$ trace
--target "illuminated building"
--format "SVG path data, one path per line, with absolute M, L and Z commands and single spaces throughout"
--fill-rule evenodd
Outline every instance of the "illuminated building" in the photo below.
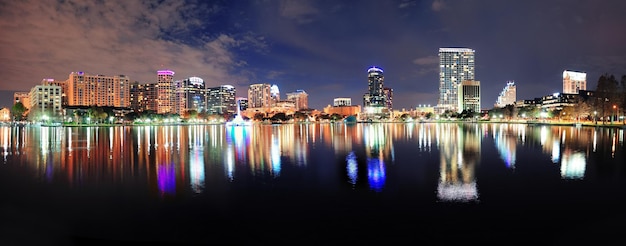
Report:
M 565 107 L 569 106 L 573 106 L 577 103 L 579 98 L 579 94 L 554 93 L 555 94 L 543 96 L 541 99 L 541 108 L 547 111 L 561 110 Z
M 29 92 L 14 92 L 14 104 L 20 102 L 21 102 L 26 109 L 30 109 L 30 105 Z
M 234 87 L 230 85 L 223 85 L 217 87 L 207 88 L 207 111 L 211 114 L 223 114 L 227 113 L 234 114 L 237 110 L 236 111 L 237 104 L 235 96 L 236 95 L 236 91 Z
M 455 112 L 458 112 L 458 87 L 461 82 L 468 80 L 475 80 L 475 52 L 473 49 L 465 48 L 439 48 L 439 64 L 440 68 L 439 77 L 439 95 L 438 104 L 436 108 L 437 113 L 442 113 L 448 110 Z
M 239 106 L 241 111 L 245 111 L 248 107 L 248 99 L 246 98 L 240 97 L 236 99 L 239 103 Z
M 563 73 L 563 93 L 570 94 L 578 94 L 580 89 L 581 90 L 586 90 L 586 73 L 582 72 L 578 72 L 565 70 Z
M 53 79 L 47 78 L 42 80 L 42 85 L 57 85 L 61 87 L 61 91 L 62 95 L 61 96 L 61 100 L 62 106 L 68 106 L 68 100 L 66 94 L 65 94 L 68 90 L 68 82 L 66 81 L 58 81 Z
M 196 77 L 190 77 L 180 82 L 182 84 L 178 87 L 177 98 L 178 104 L 177 111 L 180 115 L 189 110 L 195 110 L 196 112 L 200 112 L 207 109 L 206 102 L 206 93 L 205 84 L 202 78 Z
M 385 107 L 391 111 L 393 108 L 393 89 L 389 88 L 385 88 L 384 87 L 383 92 L 385 99 Z
M 495 107 L 502 108 L 506 106 L 507 105 L 515 105 L 516 103 L 516 86 L 514 82 L 515 81 L 508 81 L 506 86 L 504 88 L 500 93 L 498 97 L 496 102 Z
M 364 94 L 364 98 L 363 107 L 386 107 L 386 99 L 384 91 L 384 79 L 383 70 L 376 67 L 372 67 L 367 70 L 368 76 L 368 92 Z
M 1 109 L 0 110 L 0 121 L 9 121 L 11 119 L 10 110 L 7 108 L 3 108 Z
M 130 85 L 129 78 L 124 75 L 113 76 L 97 75 L 90 75 L 83 72 L 71 72 L 69 78 L 65 82 L 67 90 L 63 92 L 67 98 L 67 106 L 101 106 L 124 107 L 130 107 Z
M 287 93 L 287 100 L 289 101 L 293 101 L 295 105 L 296 110 L 308 109 L 308 94 L 303 90 L 295 90 L 297 91 L 291 93 Z
M 337 114 L 345 116 L 356 115 L 358 115 L 361 110 L 361 106 L 360 105 L 340 106 L 333 106 L 329 105 L 322 110 L 326 114 L 331 115 L 336 113 Z
M 278 86 L 274 84 L 270 88 L 270 96 L 271 100 L 270 104 L 273 106 L 275 106 L 280 100 L 280 92 Z
M 460 113 L 464 110 L 470 110 L 477 113 L 480 112 L 480 82 L 476 81 L 466 80 L 461 83 L 458 88 L 458 104 L 459 102 L 458 109 Z
M 335 98 L 333 101 L 333 106 L 351 106 L 351 98 Z
M 157 103 L 157 96 L 156 83 L 141 84 L 136 81 L 130 85 L 130 107 L 134 112 L 152 111 L 156 112 L 158 104 Z
M 156 72 L 158 77 L 156 90 L 157 98 L 157 114 L 171 113 L 175 113 L 176 107 L 176 94 L 175 96 L 176 89 L 176 85 L 174 79 L 174 72 L 170 70 L 160 70 Z
M 249 108 L 256 108 L 269 107 L 271 106 L 270 102 L 271 100 L 270 91 L 271 86 L 265 82 L 260 84 L 253 84 L 249 86 L 248 91 L 248 104 Z
M 48 114 L 49 117 L 56 116 L 60 116 L 62 113 L 61 94 L 62 86 L 54 85 L 37 85 L 31 88 L 29 95 L 30 101 L 30 111 L 35 111 L 38 113 Z

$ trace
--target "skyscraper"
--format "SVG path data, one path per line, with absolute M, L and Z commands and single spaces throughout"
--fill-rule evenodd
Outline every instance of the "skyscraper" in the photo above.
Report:
M 508 81 L 507 84 L 499 95 L 496 102 L 495 107 L 501 108 L 506 106 L 507 105 L 511 105 L 515 104 L 516 100 L 516 86 L 514 82 L 515 81 Z
M 206 93 L 205 84 L 202 78 L 196 77 L 190 77 L 183 80 L 181 85 L 178 89 L 177 95 L 179 107 L 178 108 L 179 113 L 182 114 L 190 110 L 195 110 L 196 112 L 200 112 L 206 109 Z
M 249 86 L 248 91 L 248 105 L 250 108 L 254 108 L 271 107 L 270 100 L 271 102 L 271 98 L 270 94 L 271 88 L 270 84 L 264 83 L 260 83 L 258 84 L 253 84 Z
M 71 72 L 68 79 L 64 82 L 65 86 L 55 83 L 62 86 L 63 93 L 67 99 L 67 105 L 72 106 L 103 106 L 126 107 L 130 107 L 130 84 L 129 77 L 122 75 L 114 76 L 96 75 L 92 75 L 82 72 Z
M 237 111 L 236 106 L 237 108 L 236 93 L 235 88 L 231 85 L 220 85 L 222 86 L 207 88 L 207 111 L 212 114 L 223 114 L 228 113 L 233 114 Z
M 175 113 L 176 107 L 176 88 L 173 77 L 175 73 L 170 70 L 160 70 L 156 72 L 158 77 L 157 84 L 157 113 L 161 114 L 168 113 Z
M 439 96 L 437 108 L 437 113 L 442 113 L 447 110 L 458 112 L 458 87 L 461 82 L 468 80 L 472 81 L 475 80 L 475 52 L 473 49 L 465 48 L 439 48 L 439 63 L 440 67 L 439 80 Z
M 565 70 L 563 73 L 563 93 L 568 94 L 578 94 L 579 90 L 586 90 L 586 73 L 582 72 L 578 72 Z
M 308 94 L 303 90 L 296 90 L 295 92 L 287 93 L 287 100 L 289 101 L 293 101 L 297 110 L 307 109 L 308 107 Z
M 365 93 L 364 98 L 363 107 L 386 107 L 386 98 L 384 90 L 384 80 L 383 69 L 373 66 L 367 70 L 368 76 L 368 91 Z

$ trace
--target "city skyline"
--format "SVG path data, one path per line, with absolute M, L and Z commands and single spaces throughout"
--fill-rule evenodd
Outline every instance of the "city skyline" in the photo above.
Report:
M 358 106 L 368 83 L 366 69 L 375 66 L 385 70 L 385 86 L 394 89 L 393 109 L 412 108 L 420 104 L 437 105 L 439 91 L 438 49 L 444 47 L 465 47 L 475 50 L 475 79 L 481 82 L 481 108 L 492 108 L 507 81 L 516 81 L 518 99 L 530 99 L 562 91 L 564 69 L 587 73 L 587 89 L 594 90 L 600 75 L 607 73 L 619 76 L 626 72 L 626 34 L 622 31 L 626 18 L 621 12 L 626 3 L 619 1 L 593 1 L 557 2 L 531 1 L 502 3 L 498 1 L 362 1 L 357 5 L 349 1 L 250 1 L 240 2 L 218 1 L 164 1 L 160 4 L 121 1 L 67 3 L 31 1 L 8 2 L 0 5 L 0 53 L 4 57 L 0 61 L 0 107 L 10 107 L 14 91 L 27 91 L 45 78 L 63 80 L 72 72 L 84 72 L 109 76 L 126 75 L 133 81 L 144 83 L 157 83 L 156 70 L 175 70 L 175 81 L 198 76 L 210 87 L 228 84 L 235 86 L 238 97 L 246 97 L 249 84 L 265 83 L 278 85 L 283 93 L 303 90 L 309 93 L 309 107 L 319 109 L 333 104 L 333 98 L 349 98 Z

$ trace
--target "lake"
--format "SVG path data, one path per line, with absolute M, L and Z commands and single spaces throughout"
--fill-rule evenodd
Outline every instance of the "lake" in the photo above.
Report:
M 559 126 L 495 123 L 367 123 L 329 124 L 263 124 L 248 126 L 200 125 L 71 127 L 21 126 L 0 126 L 0 238 L 10 244 L 67 245 L 133 243 L 159 244 L 328 244 L 332 243 L 439 244 L 521 244 L 538 243 L 552 245 L 583 243 L 621 245 L 626 218 L 626 160 L 624 146 L 624 128 Z

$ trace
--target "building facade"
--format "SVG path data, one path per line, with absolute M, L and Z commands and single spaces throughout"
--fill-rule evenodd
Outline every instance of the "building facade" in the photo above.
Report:
M 352 105 L 351 100 L 351 98 L 334 98 L 333 102 L 333 106 L 350 106 Z
M 439 75 L 439 95 L 437 109 L 439 112 L 436 113 L 442 113 L 447 110 L 458 112 L 458 87 L 460 83 L 467 80 L 471 81 L 475 80 L 475 52 L 473 49 L 465 48 L 439 48 L 439 64 L 440 68 Z
M 303 90 L 297 90 L 294 92 L 288 93 L 286 94 L 288 102 L 289 101 L 293 101 L 295 105 L 296 110 L 308 109 L 308 94 Z
M 500 108 L 504 107 L 507 105 L 515 105 L 516 101 L 517 101 L 516 96 L 516 86 L 514 82 L 515 81 L 508 81 L 506 85 L 502 91 L 500 93 L 494 106 Z
M 156 87 L 157 101 L 157 114 L 173 113 L 177 113 L 176 110 L 177 103 L 176 98 L 176 90 L 177 92 L 176 84 L 174 80 L 175 71 L 167 70 L 157 70 L 157 83 Z
M 465 110 L 468 111 L 477 112 L 475 113 L 481 112 L 481 108 L 480 103 L 481 103 L 480 96 L 480 81 L 467 80 L 460 83 L 458 90 L 458 112 L 461 112 Z
M 364 94 L 363 105 L 365 107 L 386 107 L 386 98 L 384 90 L 384 71 L 380 68 L 373 66 L 367 70 L 368 82 L 368 91 Z
M 61 90 L 62 90 L 61 86 L 55 85 L 37 85 L 30 89 L 29 93 L 30 103 L 30 110 L 29 117 L 39 117 L 43 116 L 52 117 L 57 117 L 62 115 Z
M 177 111 L 180 115 L 190 110 L 194 110 L 197 112 L 201 112 L 207 110 L 207 98 L 205 84 L 202 78 L 196 77 L 190 77 L 178 83 L 181 83 L 176 94 L 178 104 Z
M 83 72 L 72 72 L 69 76 L 68 80 L 64 81 L 66 90 L 62 93 L 65 95 L 68 106 L 100 106 L 123 107 L 130 107 L 130 85 L 129 78 L 124 75 L 113 76 L 97 75 L 90 75 Z
M 207 112 L 211 114 L 234 114 L 237 110 L 236 111 L 237 104 L 235 94 L 236 96 L 236 89 L 231 85 L 220 85 L 222 86 L 207 88 L 207 94 L 206 98 L 207 102 Z
M 563 73 L 563 93 L 568 94 L 576 94 L 581 90 L 586 90 L 586 73 L 582 72 L 571 71 L 565 70 Z
M 30 109 L 30 105 L 29 92 L 14 92 L 14 99 L 13 103 L 15 104 L 16 103 L 21 102 L 26 109 Z
M 270 84 L 264 83 L 260 83 L 258 84 L 253 84 L 249 86 L 248 91 L 248 108 L 254 108 L 271 107 L 271 88 Z

